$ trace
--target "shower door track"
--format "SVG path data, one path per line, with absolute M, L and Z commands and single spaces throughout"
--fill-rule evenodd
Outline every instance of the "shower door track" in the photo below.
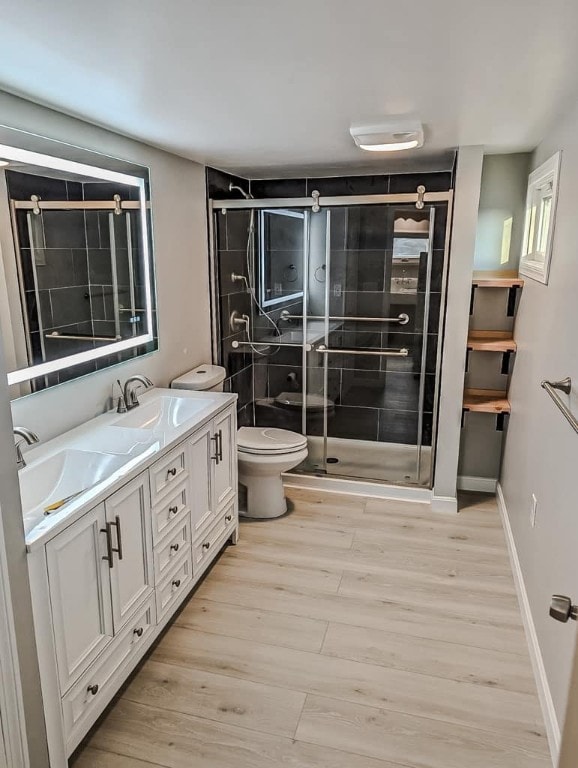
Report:
M 365 205 L 423 203 L 448 202 L 452 199 L 453 193 L 451 190 L 444 192 L 406 193 L 377 195 L 329 196 L 290 198 L 236 199 L 209 199 L 210 210 L 232 210 L 236 209 L 275 208 L 308 207 L 317 209 L 325 207 L 332 207 L 352 205 Z

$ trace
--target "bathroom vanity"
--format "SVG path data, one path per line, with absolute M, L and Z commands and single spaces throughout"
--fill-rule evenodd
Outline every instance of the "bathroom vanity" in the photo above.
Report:
M 140 406 L 125 414 L 107 413 L 25 454 L 28 464 L 20 476 L 42 692 L 52 767 L 64 768 L 69 757 L 228 540 L 236 544 L 238 531 L 236 439 L 236 395 L 155 389 L 142 396 Z M 46 515 L 45 509 L 67 499 L 65 504 Z

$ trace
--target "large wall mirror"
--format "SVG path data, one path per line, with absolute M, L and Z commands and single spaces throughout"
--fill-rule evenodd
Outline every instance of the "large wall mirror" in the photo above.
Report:
M 66 145 L 40 146 L 60 152 L 61 156 L 24 148 L 20 145 L 0 143 L 0 244 L 3 278 L 0 288 L 0 319 L 11 395 L 17 398 L 150 352 L 157 348 L 148 169 L 86 152 L 86 159 L 76 147 L 73 160 L 66 157 Z

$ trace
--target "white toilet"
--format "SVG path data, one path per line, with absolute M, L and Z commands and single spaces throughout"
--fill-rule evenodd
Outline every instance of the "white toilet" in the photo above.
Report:
M 223 383 L 226 376 L 226 371 L 224 367 L 216 365 L 204 364 L 182 375 L 171 382 L 171 388 L 182 389 L 197 391 L 223 391 Z
M 290 470 L 307 458 L 307 438 L 300 434 L 286 430 L 272 427 L 241 427 L 237 434 L 239 482 L 247 488 L 247 512 L 240 511 L 240 515 L 255 518 L 275 518 L 287 513 L 287 502 L 284 495 L 281 473 Z
M 288 430 L 271 427 L 241 427 L 237 433 L 239 482 L 247 488 L 247 511 L 239 511 L 239 515 L 256 518 L 274 518 L 283 515 L 287 510 L 287 503 L 284 494 L 281 473 L 290 470 L 306 459 L 308 454 L 306 437 Z M 222 391 L 226 372 L 223 367 L 208 364 L 199 366 L 172 381 L 171 388 L 201 391 Z

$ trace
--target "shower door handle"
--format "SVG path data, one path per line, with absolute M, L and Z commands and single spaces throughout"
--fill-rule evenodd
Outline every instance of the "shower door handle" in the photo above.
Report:
M 380 356 L 384 357 L 389 356 L 399 356 L 406 357 L 410 354 L 407 348 L 393 349 L 368 350 L 360 349 L 328 348 L 324 345 L 319 345 L 315 351 L 325 354 L 341 354 L 364 355 Z

